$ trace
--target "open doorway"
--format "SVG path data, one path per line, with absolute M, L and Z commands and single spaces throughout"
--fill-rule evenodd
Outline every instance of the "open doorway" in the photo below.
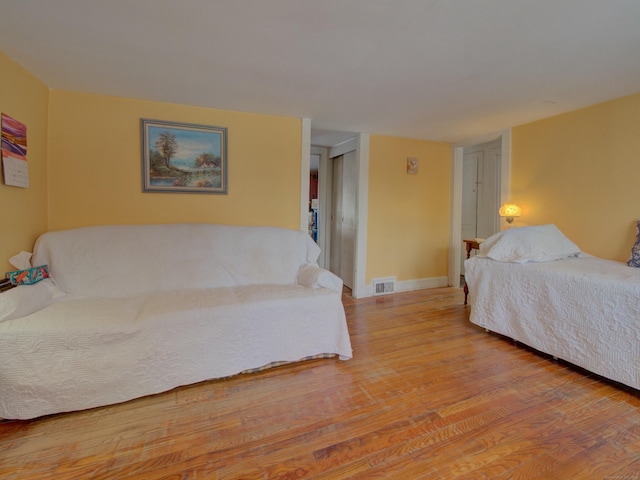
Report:
M 496 188 L 497 202 L 498 207 L 505 202 L 509 198 L 510 184 L 511 140 L 511 130 L 506 130 L 478 138 L 471 139 L 457 143 L 453 146 L 451 170 L 451 196 L 449 258 L 449 275 L 448 282 L 450 286 L 460 286 L 460 278 L 462 270 L 462 259 L 467 256 L 463 246 L 463 237 L 462 233 L 463 197 L 464 159 L 465 149 L 471 149 L 471 147 L 499 140 L 500 144 L 499 152 L 500 160 L 498 179 L 500 185 Z M 498 208 L 492 212 L 487 208 L 486 215 L 490 215 L 498 223 L 496 229 L 499 229 Z M 477 232 L 473 238 L 487 236 L 487 231 Z
M 464 147 L 463 151 L 461 233 L 463 239 L 485 239 L 499 231 L 499 221 L 498 212 L 500 205 L 500 190 L 501 152 L 502 139 L 498 138 L 490 142 Z M 466 257 L 466 251 L 462 250 L 460 257 L 461 275 L 464 275 L 464 261 Z
M 358 210 L 357 205 L 358 176 L 357 170 L 357 136 L 352 137 L 336 145 L 325 147 L 311 145 L 311 163 L 310 184 L 313 185 L 314 178 L 313 167 L 314 159 L 318 159 L 317 180 L 317 199 L 311 202 L 310 216 L 317 219 L 316 226 L 316 237 L 322 253 L 318 261 L 319 265 L 331 271 L 342 279 L 346 287 L 353 290 L 355 282 L 355 269 L 356 231 Z M 309 187 L 311 196 L 313 188 Z
M 317 239 L 322 252 L 318 261 L 320 266 L 331 270 L 331 256 L 333 247 L 331 237 L 332 233 L 331 216 L 334 201 L 332 200 L 333 164 L 332 158 L 351 155 L 353 161 L 349 165 L 353 167 L 347 182 L 351 189 L 351 203 L 355 209 L 350 221 L 352 227 L 350 237 L 347 241 L 352 250 L 352 260 L 348 260 L 348 276 L 344 272 L 338 274 L 348 286 L 350 282 L 354 299 L 371 295 L 371 288 L 366 287 L 366 263 L 368 176 L 369 135 L 344 132 L 332 132 L 324 130 L 312 130 L 306 118 L 303 122 L 303 171 L 310 172 L 311 154 L 325 151 L 324 155 L 320 153 L 318 173 L 318 208 Z M 308 192 L 310 178 L 308 174 L 303 180 L 303 199 L 301 213 L 304 213 L 304 220 L 301 219 L 301 228 L 307 229 L 309 203 Z

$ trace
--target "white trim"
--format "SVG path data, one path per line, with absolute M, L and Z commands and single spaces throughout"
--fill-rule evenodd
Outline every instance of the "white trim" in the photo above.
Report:
M 329 152 L 329 158 L 334 158 L 347 153 L 358 150 L 358 136 L 355 136 L 352 138 L 344 141 L 334 146 L 330 147 Z
M 330 256 L 330 247 L 331 225 L 327 215 L 331 210 L 331 195 L 332 163 L 328 158 L 328 149 L 324 147 L 311 146 L 311 154 L 316 154 L 320 156 L 318 172 L 318 184 L 319 182 L 318 195 L 319 206 L 318 213 L 318 237 L 317 242 L 321 252 L 317 262 L 319 266 L 328 269 Z
M 448 261 L 449 265 L 448 272 L 448 282 L 449 286 L 459 286 L 460 282 L 460 264 L 459 260 L 462 249 L 462 236 L 461 232 L 462 218 L 462 204 L 463 162 L 463 147 L 454 147 L 452 152 L 451 175 L 451 186 L 450 203 L 451 207 L 450 214 L 450 221 L 449 236 L 450 240 Z M 457 283 L 454 279 L 458 279 Z
M 449 260 L 449 273 L 448 278 L 449 286 L 459 287 L 460 269 L 460 257 L 462 248 L 461 227 L 462 220 L 461 216 L 462 204 L 462 170 L 464 147 L 488 142 L 501 138 L 501 172 L 500 205 L 508 200 L 510 195 L 511 147 L 511 128 L 502 131 L 461 141 L 453 144 L 451 172 L 451 194 Z
M 357 147 L 356 152 L 358 164 L 357 209 L 357 217 L 355 254 L 354 269 L 354 284 L 351 295 L 355 298 L 359 298 L 373 295 L 371 286 L 367 290 L 366 280 L 367 240 L 368 212 L 368 188 L 369 166 L 369 152 L 370 138 L 369 134 L 361 133 L 357 136 Z
M 303 118 L 301 124 L 301 148 L 300 171 L 301 178 L 300 187 L 300 230 L 308 231 L 309 219 L 308 215 L 309 209 L 310 175 L 311 138 L 311 119 L 307 118 Z
M 440 277 L 434 277 L 419 279 L 400 281 L 395 282 L 395 293 L 407 292 L 417 290 L 445 287 L 448 287 L 448 276 L 442 276 Z M 363 297 L 369 297 L 374 296 L 373 283 L 367 285 L 362 289 Z

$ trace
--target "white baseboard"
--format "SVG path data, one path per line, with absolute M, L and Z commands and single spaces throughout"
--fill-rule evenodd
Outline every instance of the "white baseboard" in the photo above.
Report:
M 448 285 L 448 276 L 444 276 L 440 277 L 434 277 L 402 281 L 395 281 L 395 293 L 417 290 L 434 288 L 447 287 Z M 373 285 L 371 284 L 366 286 L 363 293 L 363 297 L 370 297 L 374 295 Z

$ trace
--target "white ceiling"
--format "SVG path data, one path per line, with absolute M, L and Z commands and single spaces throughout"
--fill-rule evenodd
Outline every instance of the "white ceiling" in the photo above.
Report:
M 0 0 L 0 49 L 53 89 L 69 90 L 250 112 L 311 118 L 314 132 L 364 132 L 443 141 L 458 141 L 640 91 L 640 0 Z

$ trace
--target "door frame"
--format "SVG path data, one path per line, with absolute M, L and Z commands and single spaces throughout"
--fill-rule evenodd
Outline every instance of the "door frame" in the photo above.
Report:
M 318 172 L 318 216 L 317 220 L 318 224 L 318 228 L 317 243 L 321 250 L 321 252 L 317 261 L 318 265 L 323 268 L 328 269 L 330 254 L 330 231 L 327 214 L 331 209 L 332 204 L 330 195 L 327 195 L 327 189 L 321 187 L 331 181 L 332 175 L 332 164 L 328 158 L 328 148 L 325 147 L 311 146 L 310 152 L 320 156 Z
M 462 219 L 462 184 L 464 148 L 496 140 L 501 138 L 501 160 L 499 204 L 501 205 L 509 199 L 510 191 L 511 150 L 511 128 L 483 136 L 466 139 L 452 144 L 450 215 L 449 250 L 449 269 L 448 282 L 449 286 L 460 286 L 460 267 L 459 260 L 462 253 L 462 237 L 461 233 Z
M 354 258 L 354 285 L 352 291 L 352 297 L 359 298 L 372 295 L 372 288 L 367 289 L 366 282 L 367 227 L 368 223 L 368 187 L 369 165 L 369 149 L 370 135 L 365 133 L 358 133 L 354 139 L 342 143 L 354 142 L 356 152 L 357 172 L 356 216 L 357 216 Z M 302 122 L 301 163 L 300 229 L 308 232 L 309 173 L 310 169 L 311 141 L 311 119 L 303 118 Z M 326 188 L 326 181 L 324 186 L 319 182 L 319 190 Z M 326 216 L 325 225 L 321 225 L 327 233 Z M 330 148 L 329 158 L 334 153 Z M 325 265 L 328 257 L 325 251 Z M 338 146 L 331 148 L 346 148 Z

